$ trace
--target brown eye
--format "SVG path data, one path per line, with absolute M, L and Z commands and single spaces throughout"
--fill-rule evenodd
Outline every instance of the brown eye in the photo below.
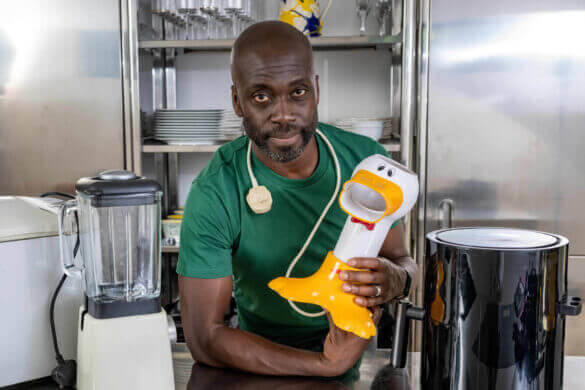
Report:
M 268 101 L 268 96 L 264 94 L 257 94 L 253 96 L 254 100 L 259 103 L 264 103 Z
M 301 97 L 305 95 L 307 91 L 304 89 L 298 89 L 294 91 L 293 94 L 294 97 Z

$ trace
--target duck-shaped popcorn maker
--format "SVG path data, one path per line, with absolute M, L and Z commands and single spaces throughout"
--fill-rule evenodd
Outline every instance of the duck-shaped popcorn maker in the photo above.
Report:
M 286 299 L 293 301 L 319 305 L 329 312 L 336 326 L 364 338 L 370 338 L 376 334 L 376 328 L 372 320 L 372 312 L 366 308 L 357 305 L 353 300 L 356 295 L 342 291 L 341 287 L 343 283 L 337 275 L 343 270 L 364 271 L 350 267 L 347 263 L 349 259 L 356 257 L 377 257 L 384 241 L 393 223 L 406 215 L 413 208 L 418 196 L 418 180 L 416 174 L 405 167 L 382 155 L 373 155 L 363 160 L 355 169 L 351 179 L 344 184 L 339 198 L 340 206 L 348 215 L 347 219 L 334 249 L 329 252 L 318 271 L 306 278 L 292 278 L 280 277 L 271 281 L 268 286 Z

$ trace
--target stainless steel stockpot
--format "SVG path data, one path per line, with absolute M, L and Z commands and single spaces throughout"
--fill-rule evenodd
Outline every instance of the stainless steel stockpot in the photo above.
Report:
M 406 318 L 423 319 L 421 367 L 421 384 L 423 389 L 467 389 L 471 390 L 520 389 L 562 389 L 565 315 L 578 315 L 581 310 L 581 298 L 567 296 L 568 239 L 558 235 L 519 229 L 499 228 L 460 228 L 436 231 L 428 234 L 426 240 L 423 311 L 403 302 L 399 306 L 397 325 L 408 328 Z M 396 355 L 393 360 L 395 364 L 403 364 Z M 402 342 L 399 333 L 394 342 Z

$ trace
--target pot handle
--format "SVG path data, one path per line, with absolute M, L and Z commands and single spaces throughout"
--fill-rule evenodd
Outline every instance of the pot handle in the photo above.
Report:
M 395 368 L 404 368 L 406 364 L 406 360 L 408 345 L 409 333 L 410 325 L 409 321 L 410 319 L 422 321 L 425 317 L 425 313 L 424 309 L 414 306 L 407 300 L 399 300 L 396 305 L 396 316 L 391 361 L 391 366 Z
M 582 299 L 579 297 L 570 296 L 563 298 L 561 302 L 557 304 L 557 310 L 559 314 L 567 316 L 576 316 L 581 313 L 582 305 Z

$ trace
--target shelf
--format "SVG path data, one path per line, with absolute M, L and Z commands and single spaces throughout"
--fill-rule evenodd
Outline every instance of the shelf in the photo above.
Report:
M 396 35 L 383 37 L 373 36 L 357 36 L 327 37 L 311 38 L 309 39 L 314 49 L 319 50 L 359 49 L 366 48 L 376 49 L 383 48 L 388 48 L 402 41 L 402 36 L 400 34 Z M 228 40 L 173 40 L 139 41 L 139 48 L 145 49 L 168 48 L 181 48 L 200 51 L 230 51 L 234 41 L 234 39 Z
M 210 145 L 158 145 L 154 144 L 150 145 L 146 144 L 148 145 L 143 145 L 142 149 L 144 153 L 211 153 L 215 152 L 215 151 L 224 144 Z
M 221 145 L 143 145 L 142 149 L 144 153 L 212 153 L 216 151 Z M 381 144 L 388 152 L 400 152 L 400 142 L 393 142 L 391 143 Z
M 161 248 L 162 253 L 179 253 L 179 246 L 162 246 L 162 250 Z

